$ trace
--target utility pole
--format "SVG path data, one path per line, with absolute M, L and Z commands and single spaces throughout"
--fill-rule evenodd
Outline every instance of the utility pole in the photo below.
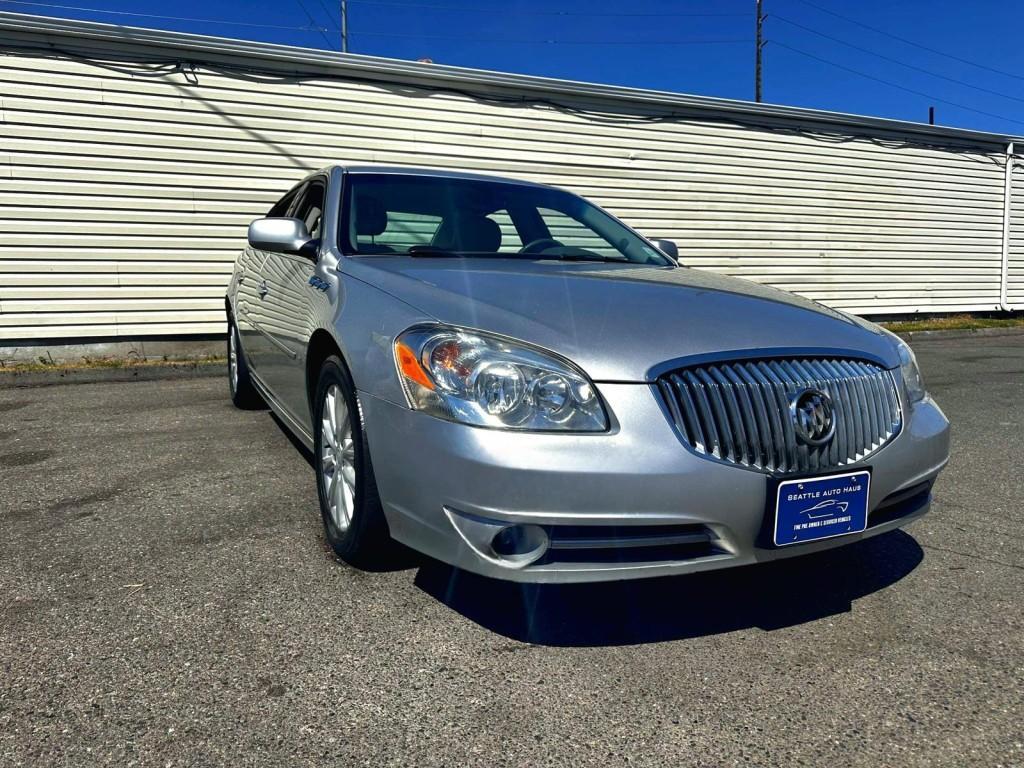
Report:
M 763 36 L 763 22 L 766 17 L 763 13 L 763 0 L 756 0 L 756 31 L 755 72 L 755 102 L 762 102 L 762 53 L 764 45 Z
M 347 11 L 347 0 L 340 0 L 341 33 L 341 40 L 342 52 L 348 52 L 348 34 Z
M 935 107 L 930 105 L 929 110 L 929 124 L 934 126 L 935 122 Z

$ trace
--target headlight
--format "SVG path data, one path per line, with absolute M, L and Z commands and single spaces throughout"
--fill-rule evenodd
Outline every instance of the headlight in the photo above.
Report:
M 605 431 L 609 428 L 607 415 L 594 387 L 584 374 L 569 363 L 529 346 L 487 334 L 440 326 L 412 328 L 399 336 L 394 343 L 396 365 L 410 406 L 443 419 L 485 427 L 533 431 Z
M 911 402 L 915 402 L 924 398 L 926 394 L 924 383 L 914 354 L 909 345 L 902 343 L 899 348 L 902 375 Z
M 916 361 L 916 357 L 910 346 L 896 335 L 886 331 L 892 338 L 897 347 L 900 361 L 901 374 L 906 387 L 910 402 L 916 402 L 924 398 L 926 394 L 925 385 Z

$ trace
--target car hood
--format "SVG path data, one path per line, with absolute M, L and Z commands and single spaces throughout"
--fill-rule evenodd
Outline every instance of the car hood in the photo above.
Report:
M 376 256 L 344 259 L 342 270 L 387 292 L 441 322 L 501 334 L 549 349 L 573 361 L 595 381 L 650 382 L 661 372 L 688 359 L 814 354 L 842 355 L 872 359 L 890 368 L 898 366 L 898 357 L 892 341 L 874 325 L 796 295 L 756 283 L 695 269 L 607 263 Z

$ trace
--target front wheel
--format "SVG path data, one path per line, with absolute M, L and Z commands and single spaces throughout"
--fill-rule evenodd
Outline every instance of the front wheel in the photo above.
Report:
M 237 407 L 243 409 L 252 409 L 262 406 L 263 402 L 252 381 L 241 345 L 236 325 L 233 321 L 229 319 L 227 347 L 229 393 L 233 404 Z
M 323 363 L 318 380 L 314 405 L 314 442 L 319 503 L 327 540 L 336 554 L 345 561 L 360 567 L 373 567 L 382 561 L 390 541 L 377 490 L 364 431 L 351 378 L 338 357 L 332 356 Z

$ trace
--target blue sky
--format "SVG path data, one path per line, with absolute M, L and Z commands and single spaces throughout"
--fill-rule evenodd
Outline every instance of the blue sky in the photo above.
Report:
M 349 0 L 350 52 L 409 59 L 428 57 L 439 63 L 742 99 L 753 99 L 754 0 L 373 0 Z M 1007 0 L 916 0 L 903 2 L 819 0 L 766 0 L 765 101 L 926 122 L 929 105 L 935 105 L 938 123 L 1024 136 L 1024 4 Z M 48 5 L 0 0 L 0 9 L 324 48 L 340 48 L 338 0 L 178 0 L 174 4 L 148 0 L 55 0 Z M 191 18 L 187 20 L 99 13 L 99 9 Z

